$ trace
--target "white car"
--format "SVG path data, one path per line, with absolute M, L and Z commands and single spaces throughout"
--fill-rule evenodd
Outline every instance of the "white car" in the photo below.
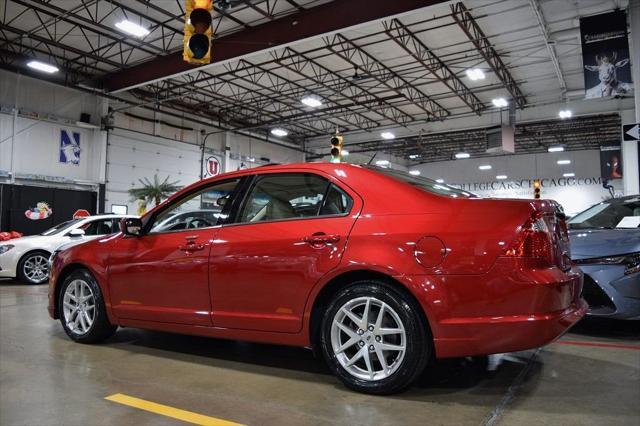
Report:
M 49 269 L 48 261 L 51 253 L 59 247 L 73 241 L 86 241 L 119 231 L 119 220 L 125 217 L 137 217 L 129 215 L 111 215 L 99 215 L 71 220 L 60 224 L 46 231 L 39 235 L 23 237 L 6 241 L 0 243 L 0 278 L 17 278 L 21 281 L 30 284 L 39 284 L 47 281 Z

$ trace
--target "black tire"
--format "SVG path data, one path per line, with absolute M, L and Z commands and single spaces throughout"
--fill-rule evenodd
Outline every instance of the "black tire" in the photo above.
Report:
M 431 357 L 432 339 L 430 331 L 420 316 L 420 308 L 415 301 L 391 285 L 381 281 L 365 280 L 352 283 L 337 293 L 328 306 L 321 324 L 321 346 L 323 354 L 331 370 L 347 387 L 356 391 L 369 394 L 381 395 L 397 393 L 407 389 L 423 372 Z M 371 306 L 381 301 L 392 309 L 402 323 L 405 332 L 404 345 L 405 349 L 403 358 L 398 354 L 395 360 L 391 357 L 392 364 L 398 363 L 394 371 L 386 377 L 381 376 L 375 379 L 364 379 L 349 372 L 341 363 L 333 348 L 332 337 L 332 325 L 334 319 L 343 306 L 353 303 L 357 306 L 363 298 L 372 298 Z M 370 362 L 376 365 L 384 372 L 379 356 L 375 355 L 374 346 L 364 342 L 365 337 L 369 343 L 377 342 L 384 343 L 387 337 L 376 335 L 374 331 L 364 331 L 363 339 L 351 347 L 352 352 L 357 352 L 359 347 L 365 350 L 361 345 L 366 346 L 370 349 Z M 343 350 L 345 358 L 352 358 Z M 354 321 L 351 325 L 359 329 Z M 373 325 L 370 316 L 368 324 Z M 391 338 L 401 339 L 399 335 Z M 359 318 L 364 317 L 364 307 L 363 312 Z M 371 313 L 377 308 L 370 308 Z M 389 361 L 384 354 L 385 362 Z M 357 362 L 365 362 L 363 358 Z
M 18 263 L 17 270 L 17 278 L 22 282 L 28 284 L 35 285 L 42 284 L 48 281 L 48 275 L 49 271 L 48 266 L 48 261 L 50 254 L 44 251 L 40 250 L 36 250 L 28 253 L 22 257 Z M 42 278 L 36 279 L 29 277 L 25 270 L 25 265 L 29 262 L 33 262 L 39 259 L 41 263 L 43 258 L 45 261 L 45 265 L 41 265 L 47 268 Z
M 102 293 L 100 287 L 95 279 L 90 272 L 84 269 L 80 269 L 73 272 L 63 281 L 59 295 L 58 305 L 60 321 L 67 335 L 73 340 L 80 343 L 97 343 L 106 339 L 113 335 L 117 329 L 117 326 L 111 324 L 108 319 Z M 86 283 L 90 289 L 92 299 L 89 299 L 89 304 L 92 300 L 94 306 L 93 321 L 85 330 L 80 329 L 74 330 L 74 319 L 80 315 L 77 310 L 75 316 L 69 316 L 72 321 L 68 321 L 65 311 L 65 294 L 70 286 L 75 285 L 82 285 L 82 283 Z M 77 303 L 70 300 L 72 304 L 77 305 Z M 86 290 L 82 293 L 86 295 Z

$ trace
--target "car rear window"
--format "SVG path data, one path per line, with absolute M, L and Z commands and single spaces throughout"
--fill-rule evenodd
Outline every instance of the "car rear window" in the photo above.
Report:
M 375 171 L 409 184 L 430 193 L 457 198 L 478 198 L 475 194 L 465 191 L 456 188 L 448 185 L 439 183 L 433 180 L 426 178 L 412 175 L 406 172 L 375 166 L 366 166 L 365 168 Z

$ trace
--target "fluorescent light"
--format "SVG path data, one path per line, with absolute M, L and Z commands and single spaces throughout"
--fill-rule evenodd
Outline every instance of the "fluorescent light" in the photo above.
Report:
M 575 175 L 575 173 L 565 173 L 564 172 L 563 177 L 574 177 Z
M 288 135 L 288 133 L 286 130 L 278 128 L 276 128 L 271 130 L 271 134 L 278 137 L 283 137 Z
M 496 179 L 501 180 L 507 179 L 509 177 L 506 175 L 498 175 L 497 174 Z
M 33 60 L 26 64 L 29 67 L 36 70 L 48 73 L 54 73 L 59 71 L 59 69 L 55 66 L 42 62 L 34 60 Z
M 571 164 L 571 160 L 566 160 L 567 159 L 563 160 L 558 160 L 557 163 L 559 165 L 564 165 Z
M 341 150 L 341 155 L 343 156 L 347 156 L 349 155 L 349 151 L 347 150 L 343 150 L 345 149 Z
M 410 157 L 408 158 L 412 159 L 416 159 L 420 157 L 420 155 L 418 154 L 413 154 L 408 156 Z
M 409 174 L 416 176 L 420 175 L 421 172 L 418 170 L 411 170 L 410 169 Z
M 395 135 L 393 133 L 389 132 L 382 132 L 381 135 L 382 138 L 387 140 L 394 139 L 395 137 Z
M 441 178 L 435 180 L 437 181 L 435 182 L 439 183 L 443 183 L 445 182 L 444 179 L 439 179 Z
M 463 159 L 470 158 L 470 154 L 465 152 L 459 152 L 461 153 L 456 153 L 455 156 L 456 159 Z
M 494 106 L 499 108 L 508 106 L 508 103 L 506 99 L 501 97 L 502 98 L 498 98 L 492 99 L 492 102 Z
M 483 70 L 476 68 L 472 69 L 470 69 L 466 70 L 466 74 L 469 79 L 473 81 L 484 79 L 485 77 Z
M 559 117 L 562 119 L 570 118 L 572 116 L 572 112 L 569 110 L 560 110 L 559 113 Z
M 253 162 L 257 161 L 255 159 L 255 157 L 248 157 L 247 159 L 248 161 L 253 163 Z
M 492 166 L 490 165 L 480 165 L 478 168 L 481 170 L 491 170 L 492 168 Z
M 383 167 L 389 166 L 390 162 L 387 160 L 378 160 L 377 162 L 376 160 L 376 165 Z
M 555 152 L 562 152 L 565 150 L 564 146 L 558 145 L 556 146 L 552 146 L 548 147 L 548 152 L 552 153 Z
M 137 37 L 143 37 L 149 34 L 149 30 L 137 24 L 127 20 L 123 20 L 115 24 L 116 27 L 125 32 L 129 34 L 133 35 Z
M 322 102 L 318 99 L 314 97 L 310 96 L 307 96 L 303 98 L 302 97 L 301 102 L 306 105 L 313 108 L 316 108 L 322 105 Z

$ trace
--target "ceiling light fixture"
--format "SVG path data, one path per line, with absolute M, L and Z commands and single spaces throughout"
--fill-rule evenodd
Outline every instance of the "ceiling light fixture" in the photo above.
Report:
M 443 183 L 445 182 L 444 179 L 439 179 L 441 178 L 435 180 L 437 181 L 435 182 L 439 183 Z
M 395 135 L 391 132 L 382 132 L 381 135 L 382 138 L 388 140 L 394 139 L 395 137 Z
M 561 152 L 565 151 L 565 150 L 564 146 L 560 145 L 555 145 L 557 146 L 551 146 L 547 148 L 548 152 L 552 153 L 557 152 Z
M 572 116 L 572 112 L 569 110 L 560 110 L 558 116 L 562 119 L 570 118 Z
M 301 101 L 303 104 L 308 106 L 314 108 L 320 107 L 322 104 L 321 100 L 320 100 L 315 97 L 311 96 L 307 96 L 303 98 L 302 97 Z
M 411 159 L 415 159 L 420 158 L 420 155 L 418 154 L 411 154 L 413 155 L 409 155 L 410 160 Z
M 149 34 L 150 32 L 149 30 L 135 23 L 128 20 L 124 20 L 115 24 L 116 27 L 122 31 L 137 37 L 143 37 Z
M 286 130 L 278 128 L 276 128 L 271 130 L 271 134 L 278 137 L 283 137 L 288 135 L 288 133 Z
M 27 62 L 27 66 L 33 69 L 51 74 L 59 71 L 59 69 L 55 66 L 42 62 L 34 60 L 33 60 L 28 63 Z
M 459 152 L 461 153 L 456 153 L 455 156 L 456 159 L 463 159 L 470 158 L 470 154 L 465 152 Z
M 564 165 L 571 164 L 571 160 L 566 159 L 564 160 L 558 160 L 557 163 L 559 165 Z
M 507 179 L 509 177 L 506 175 L 498 175 L 497 174 L 496 179 L 501 180 Z
M 417 176 L 421 174 L 422 173 L 418 170 L 410 170 L 409 173 L 410 174 L 414 176 Z
M 343 150 L 345 149 L 341 150 L 341 156 L 347 156 L 349 155 L 349 151 L 347 150 Z
M 482 69 L 474 68 L 472 69 L 468 69 L 466 70 L 466 74 L 469 79 L 473 81 L 481 80 L 485 78 L 485 75 Z
M 575 173 L 565 173 L 564 172 L 563 177 L 574 177 L 575 175 Z
M 480 165 L 478 168 L 481 170 L 491 170 L 492 168 L 492 166 L 490 165 Z
M 492 99 L 492 102 L 494 106 L 500 108 L 509 106 L 508 105 L 508 103 L 506 99 L 501 97 L 502 98 L 498 98 Z
M 376 160 L 376 165 L 382 167 L 386 167 L 390 165 L 390 162 L 387 160 L 378 160 L 377 162 Z

